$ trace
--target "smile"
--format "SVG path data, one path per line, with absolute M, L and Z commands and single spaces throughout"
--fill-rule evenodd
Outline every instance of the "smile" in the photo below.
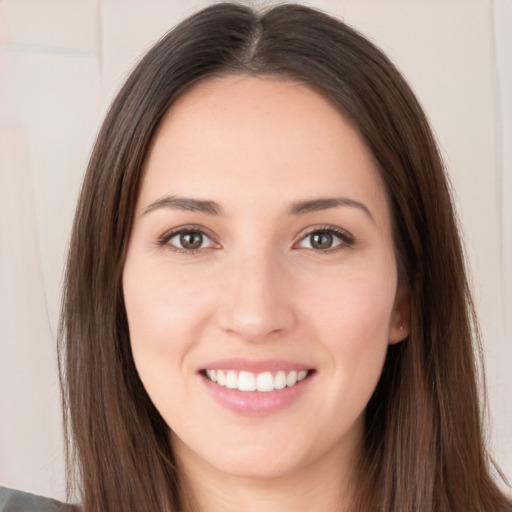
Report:
M 210 362 L 198 369 L 198 373 L 204 386 L 211 396 L 220 406 L 238 414 L 246 416 L 263 416 L 276 413 L 289 407 L 298 401 L 314 384 L 317 369 L 309 367 L 296 361 L 273 358 L 261 359 L 250 359 L 242 357 L 234 357 Z
M 295 386 L 299 382 L 305 379 L 309 375 L 309 370 L 291 371 L 280 370 L 276 372 L 265 371 L 260 373 L 255 373 L 247 371 L 237 371 L 232 369 L 226 370 L 207 369 L 204 374 L 210 381 L 224 387 L 245 392 L 269 392 Z

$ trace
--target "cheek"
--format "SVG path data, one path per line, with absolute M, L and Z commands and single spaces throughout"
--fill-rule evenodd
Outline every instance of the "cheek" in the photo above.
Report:
M 183 379 L 184 372 L 192 372 L 187 357 L 199 341 L 202 327 L 206 320 L 206 303 L 209 299 L 199 290 L 201 283 L 186 277 L 185 273 L 170 272 L 168 266 L 141 259 L 132 258 L 127 260 L 123 276 L 123 290 L 128 322 L 132 355 L 140 378 L 152 401 L 168 425 L 174 425 L 175 418 L 169 412 L 186 410 L 189 381 Z
M 310 309 L 318 320 L 318 325 L 337 333 L 343 338 L 352 338 L 359 343 L 376 338 L 387 340 L 390 319 L 394 304 L 396 289 L 396 273 L 389 265 L 382 271 L 378 268 L 374 270 L 369 266 L 364 269 L 332 276 L 328 279 L 315 281 L 308 286 L 309 292 L 303 299 L 310 303 Z
M 186 273 L 170 272 L 168 266 L 153 264 L 140 264 L 136 261 L 130 261 L 125 268 L 123 278 L 123 288 L 132 344 L 137 344 L 141 340 L 157 349 L 166 350 L 180 338 L 179 333 L 190 329 L 192 325 L 199 327 L 202 321 L 201 316 L 208 300 L 207 296 L 200 280 L 188 278 Z
M 367 394 L 372 392 L 381 372 L 389 341 L 389 329 L 396 291 L 396 273 L 393 265 L 386 265 L 384 272 L 380 266 L 369 267 L 323 281 L 318 281 L 309 287 L 310 293 L 304 297 L 304 311 L 309 311 L 309 324 L 328 357 L 337 377 L 344 387 L 352 387 L 361 386 L 361 391 Z
M 180 376 L 187 367 L 187 355 L 193 348 L 200 338 L 200 332 L 206 320 L 205 310 L 208 299 L 199 289 L 201 283 L 187 277 L 184 273 L 170 272 L 168 267 L 159 262 L 152 262 L 147 259 L 127 258 L 123 276 L 123 290 L 128 321 L 132 353 L 138 373 L 147 391 L 158 408 L 163 409 L 175 407 L 183 393 L 183 383 Z

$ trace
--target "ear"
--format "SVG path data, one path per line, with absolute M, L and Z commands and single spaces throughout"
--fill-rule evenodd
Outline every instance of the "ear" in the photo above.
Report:
M 391 316 L 389 330 L 389 344 L 395 344 L 404 340 L 410 334 L 410 295 L 407 285 L 398 283 L 394 306 Z

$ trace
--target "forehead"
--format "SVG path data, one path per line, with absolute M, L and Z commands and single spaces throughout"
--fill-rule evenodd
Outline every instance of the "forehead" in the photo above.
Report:
M 331 103 L 302 83 L 269 77 L 253 77 L 237 75 L 211 79 L 200 83 L 179 98 L 166 114 L 155 136 L 147 160 L 141 195 L 141 202 L 154 200 L 156 196 L 164 194 L 179 194 L 201 196 L 228 204 L 238 197 L 245 205 L 263 201 L 268 204 L 303 198 L 328 197 L 338 194 L 377 203 L 386 209 L 386 194 L 372 156 L 356 130 Z

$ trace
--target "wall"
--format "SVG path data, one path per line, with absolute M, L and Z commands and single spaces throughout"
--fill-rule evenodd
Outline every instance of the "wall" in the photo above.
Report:
M 166 29 L 209 2 L 112 0 L 0 0 L 0 483 L 54 497 L 64 497 L 61 419 L 55 347 L 62 270 L 75 201 L 92 142 L 106 107 L 137 57 Z M 512 90 L 512 2 L 508 0 L 389 0 L 385 2 L 364 0 L 316 0 L 308 3 L 341 16 L 380 45 L 404 72 L 425 107 L 435 129 L 455 190 L 472 271 L 473 283 L 482 324 L 492 422 L 489 434 L 494 454 L 508 477 L 512 477 L 512 372 L 512 313 L 512 103 L 506 92 Z

